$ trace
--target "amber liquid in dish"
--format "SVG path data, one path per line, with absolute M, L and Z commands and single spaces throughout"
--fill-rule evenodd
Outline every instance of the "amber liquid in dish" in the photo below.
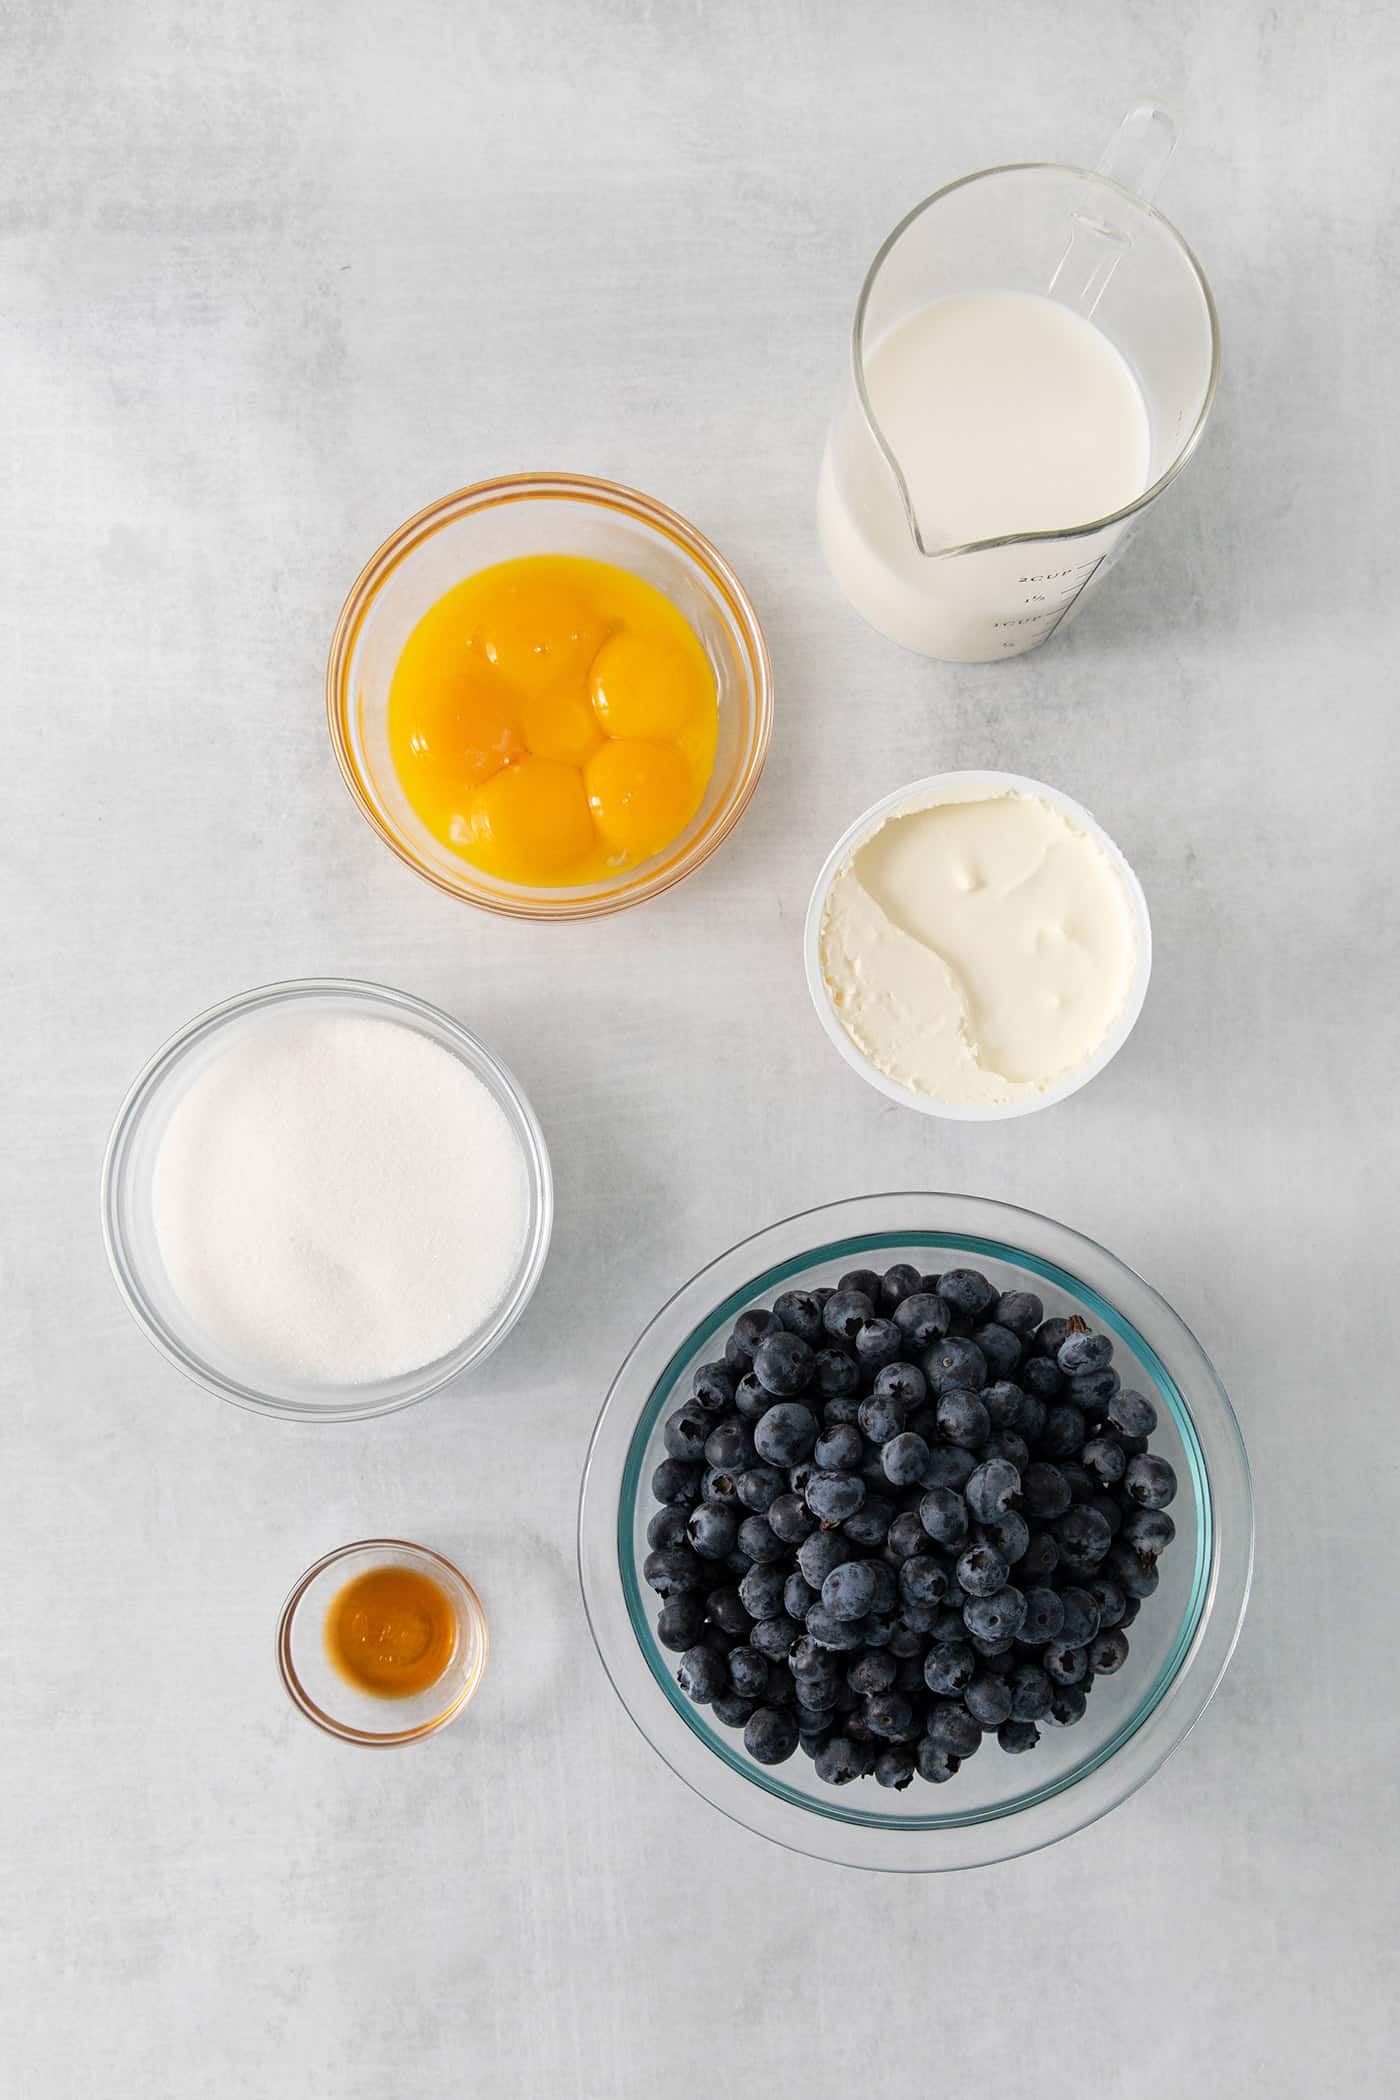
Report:
M 341 1676 L 356 1689 L 383 1698 L 406 1698 L 429 1689 L 445 1672 L 457 1647 L 458 1629 L 456 1611 L 446 1592 L 428 1576 L 408 1566 L 384 1565 L 357 1576 L 340 1590 L 328 1609 L 324 1638 L 329 1658 Z

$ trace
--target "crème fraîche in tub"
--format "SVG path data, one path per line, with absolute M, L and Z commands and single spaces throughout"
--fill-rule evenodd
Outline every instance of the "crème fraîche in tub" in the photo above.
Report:
M 1139 926 L 1123 875 L 1103 843 L 1054 802 L 1032 792 L 992 790 L 973 781 L 893 809 L 849 851 L 830 882 L 820 924 L 820 967 L 825 990 L 840 1026 L 865 1059 L 888 1078 L 935 1101 L 976 1109 L 1026 1101 L 1068 1081 L 1096 1056 L 1125 1013 L 1138 974 Z

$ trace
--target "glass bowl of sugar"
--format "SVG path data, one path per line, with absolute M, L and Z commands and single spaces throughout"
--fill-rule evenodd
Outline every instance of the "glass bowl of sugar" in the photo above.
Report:
M 128 1308 L 153 1345 L 198 1384 L 246 1408 L 299 1419 L 346 1420 L 386 1413 L 426 1397 L 481 1361 L 503 1341 L 535 1290 L 548 1250 L 553 1214 L 552 1178 L 543 1132 L 510 1070 L 471 1032 L 441 1011 L 399 990 L 351 980 L 307 979 L 250 990 L 195 1018 L 155 1054 L 129 1090 L 112 1130 L 103 1169 L 101 1203 L 107 1257 Z

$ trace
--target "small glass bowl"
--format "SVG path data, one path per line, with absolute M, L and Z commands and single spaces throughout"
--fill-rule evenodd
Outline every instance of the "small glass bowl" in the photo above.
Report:
M 422 1399 L 491 1354 L 519 1318 L 537 1285 L 547 1254 L 553 1222 L 552 1174 L 543 1134 L 524 1092 L 507 1067 L 468 1030 L 443 1012 L 403 991 L 355 980 L 305 979 L 249 990 L 194 1018 L 158 1051 L 134 1082 L 116 1118 L 104 1161 L 101 1189 L 102 1224 L 109 1263 L 127 1307 L 152 1344 L 189 1377 L 224 1399 L 257 1411 L 304 1420 L 342 1421 L 384 1414 Z M 294 1003 L 317 1013 L 369 1015 L 411 1027 L 457 1057 L 487 1086 L 512 1125 L 527 1167 L 529 1209 L 522 1255 L 508 1291 L 487 1320 L 446 1355 L 411 1372 L 354 1385 L 271 1379 L 263 1368 L 245 1364 L 200 1329 L 170 1282 L 159 1249 L 153 1202 L 155 1166 L 164 1132 L 185 1089 L 227 1045 L 230 1036 L 273 1008 Z
M 1100 1073 L 1126 1042 L 1141 1013 L 1151 973 L 1152 947 L 1150 914 L 1141 885 L 1121 849 L 1086 809 L 1057 789 L 1024 776 L 980 769 L 940 773 L 905 785 L 870 807 L 848 827 L 827 857 L 813 887 L 805 922 L 803 948 L 808 989 L 821 1027 L 847 1064 L 866 1082 L 889 1099 L 927 1115 L 950 1120 L 982 1122 L 1012 1119 L 1037 1112 L 1071 1096 Z M 922 1093 L 881 1071 L 862 1051 L 842 1025 L 825 982 L 821 956 L 821 935 L 827 897 L 838 871 L 887 818 L 902 810 L 936 806 L 942 801 L 963 799 L 971 788 L 994 796 L 1014 793 L 1039 798 L 1054 806 L 1104 850 L 1123 884 L 1136 930 L 1137 946 L 1132 980 L 1122 1009 L 1095 1052 L 1085 1062 L 1034 1096 L 992 1104 L 959 1104 Z
M 654 897 L 696 869 L 734 828 L 753 794 L 766 757 L 772 718 L 771 672 L 764 636 L 751 601 L 734 572 L 712 545 L 679 515 L 638 491 L 588 476 L 527 473 L 484 482 L 450 494 L 404 523 L 373 556 L 352 587 L 334 632 L 327 671 L 327 705 L 332 745 L 351 794 L 378 836 L 414 871 L 451 895 L 510 917 L 568 921 L 609 913 Z M 397 777 L 387 737 L 388 700 L 393 673 L 408 636 L 432 604 L 467 576 L 502 560 L 543 553 L 589 557 L 627 569 L 659 589 L 687 619 L 704 647 L 718 685 L 719 735 L 714 767 L 700 809 L 685 830 L 661 854 L 597 883 L 568 888 L 532 888 L 507 882 L 473 866 L 434 837 L 409 805 Z
M 792 1849 L 846 1865 L 897 1871 L 934 1871 L 986 1864 L 1046 1846 L 1093 1821 L 1134 1793 L 1192 1728 L 1219 1682 L 1238 1637 L 1251 1581 L 1254 1520 L 1248 1464 L 1236 1420 L 1210 1361 L 1180 1318 L 1142 1279 L 1099 1245 L 1051 1219 L 978 1197 L 915 1193 L 855 1198 L 790 1218 L 739 1244 L 699 1273 L 657 1315 L 621 1366 L 595 1428 L 583 1479 L 578 1556 L 586 1611 L 605 1669 L 634 1722 L 669 1766 L 699 1794 L 741 1824 Z M 869 1778 L 837 1790 L 821 1782 L 801 1751 L 779 1767 L 764 1767 L 748 1756 L 741 1737 L 684 1697 L 655 1629 L 660 1600 L 643 1583 L 653 1470 L 663 1456 L 665 1419 L 689 1394 L 693 1367 L 718 1356 L 737 1313 L 786 1289 L 813 1288 L 858 1265 L 882 1269 L 904 1260 L 923 1270 L 969 1265 L 985 1271 L 1003 1289 L 1033 1289 L 1052 1315 L 1081 1311 L 1094 1328 L 1111 1333 L 1123 1382 L 1153 1397 L 1160 1420 L 1151 1445 L 1177 1469 L 1176 1539 L 1161 1561 L 1161 1584 L 1133 1625 L 1129 1663 L 1095 1683 L 1083 1721 L 1064 1730 L 1046 1725 L 1034 1751 L 1013 1757 L 987 1742 L 948 1784 L 886 1791 Z
M 302 1575 L 283 1606 L 277 1633 L 277 1660 L 283 1683 L 293 1702 L 308 1719 L 339 1740 L 382 1748 L 420 1740 L 445 1728 L 471 1702 L 485 1669 L 489 1646 L 486 1616 L 473 1587 L 453 1564 L 428 1548 L 397 1539 L 375 1539 L 346 1544 L 323 1557 Z M 450 1597 L 457 1619 L 457 1644 L 443 1674 L 420 1694 L 400 1699 L 384 1699 L 359 1690 L 340 1675 L 327 1653 L 324 1622 L 338 1591 L 359 1575 L 387 1565 L 409 1567 L 429 1578 Z

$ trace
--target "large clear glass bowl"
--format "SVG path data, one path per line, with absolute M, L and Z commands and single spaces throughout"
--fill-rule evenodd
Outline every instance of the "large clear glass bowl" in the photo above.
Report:
M 332 640 L 327 676 L 327 708 L 332 744 L 347 785 L 366 820 L 402 861 L 438 888 L 483 908 L 521 919 L 571 920 L 607 914 L 657 895 L 695 870 L 734 829 L 758 784 L 771 733 L 772 693 L 768 652 L 757 614 L 739 578 L 715 548 L 677 512 L 638 491 L 597 478 L 565 474 L 524 474 L 481 483 L 447 496 L 406 522 L 372 557 L 350 591 Z M 718 692 L 718 740 L 713 770 L 698 812 L 674 841 L 651 859 L 585 886 L 537 888 L 511 883 L 477 868 L 432 835 L 406 799 L 389 750 L 388 705 L 393 674 L 408 637 L 432 604 L 464 578 L 496 562 L 539 553 L 588 557 L 631 571 L 667 596 L 689 622 L 708 656 Z
M 302 979 L 249 990 L 194 1018 L 159 1050 L 133 1082 L 113 1127 L 102 1171 L 101 1208 L 105 1245 L 115 1281 L 133 1317 L 154 1346 L 190 1378 L 221 1397 L 251 1410 L 305 1420 L 342 1421 L 384 1414 L 418 1401 L 485 1359 L 504 1340 L 534 1293 L 548 1250 L 553 1218 L 552 1175 L 544 1137 L 528 1099 L 508 1068 L 484 1043 L 449 1015 L 400 990 L 357 980 Z M 508 1119 L 526 1167 L 528 1212 L 520 1257 L 506 1293 L 483 1321 L 444 1356 L 401 1374 L 350 1385 L 281 1377 L 234 1354 L 200 1325 L 173 1286 L 161 1255 L 154 1210 L 154 1174 L 164 1132 L 187 1088 L 230 1043 L 270 1011 L 290 1006 L 318 1014 L 368 1016 L 407 1026 L 458 1058 L 485 1085 Z
M 1244 1614 L 1253 1564 L 1253 1507 L 1247 1459 L 1234 1414 L 1210 1361 L 1183 1321 L 1144 1281 L 1104 1248 L 1055 1221 L 992 1200 L 918 1192 L 852 1199 L 792 1217 L 739 1244 L 703 1270 L 658 1313 L 622 1365 L 596 1425 L 583 1478 L 578 1556 L 586 1611 L 605 1668 L 634 1722 L 673 1770 L 709 1802 L 748 1827 L 795 1850 L 847 1865 L 901 1871 L 932 1871 L 986 1864 L 1052 1843 L 1116 1807 L 1151 1775 L 1199 1718 L 1230 1659 Z M 801 1752 L 779 1767 L 762 1767 L 747 1755 L 741 1738 L 683 1696 L 654 1630 L 659 1602 L 642 1581 L 652 1471 L 664 1454 L 663 1421 L 687 1394 L 693 1366 L 718 1355 L 735 1316 L 785 1289 L 817 1286 L 858 1265 L 881 1269 L 906 1259 L 923 1270 L 975 1265 L 1005 1288 L 1034 1289 L 1052 1315 L 1080 1310 L 1092 1326 L 1112 1334 L 1122 1380 L 1152 1397 L 1160 1418 L 1152 1444 L 1177 1470 L 1176 1539 L 1160 1563 L 1160 1589 L 1141 1607 L 1124 1670 L 1095 1682 L 1084 1720 L 1067 1730 L 1046 1726 L 1034 1752 L 1012 1758 L 989 1740 L 948 1785 L 889 1792 L 866 1779 L 837 1790 L 823 1783 Z

